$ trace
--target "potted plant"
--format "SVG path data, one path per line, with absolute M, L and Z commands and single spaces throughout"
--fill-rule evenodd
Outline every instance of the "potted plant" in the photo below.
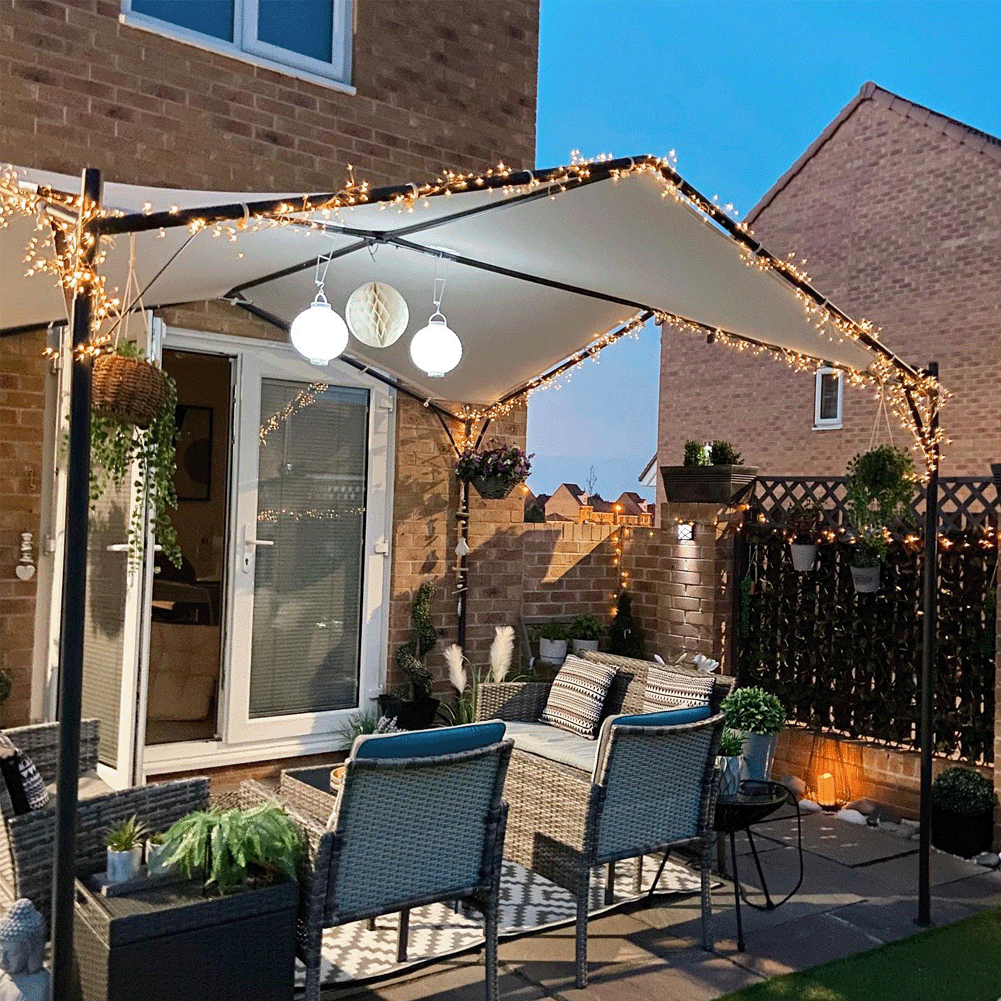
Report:
M 91 501 L 96 502 L 110 483 L 120 487 L 131 484 L 134 464 L 137 472 L 135 494 L 128 527 L 129 565 L 138 569 L 144 554 L 146 512 L 150 513 L 156 540 L 166 557 L 177 567 L 181 567 L 181 552 L 169 512 L 178 505 L 174 482 L 176 428 L 175 424 L 176 386 L 171 378 L 143 358 L 141 350 L 124 340 L 112 353 L 99 355 L 94 364 L 94 384 L 91 441 Z M 152 377 L 161 388 L 152 397 L 141 386 Z
M 705 446 L 692 440 L 685 442 L 684 465 L 660 467 L 667 500 L 671 502 L 733 504 L 748 490 L 758 471 L 757 467 L 744 465 L 741 455 L 729 441 L 716 440 Z
M 746 687 L 733 690 L 723 701 L 721 706 L 727 727 L 743 735 L 743 750 L 746 778 L 765 781 L 769 780 L 778 736 L 785 721 L 785 711 L 778 697 L 759 687 Z
M 570 625 L 569 633 L 574 653 L 580 653 L 587 650 L 597 651 L 600 638 L 603 631 L 601 623 L 597 617 L 591 614 L 583 614 L 577 616 Z
M 994 792 L 992 784 L 973 768 L 951 767 L 939 774 L 932 786 L 932 844 L 942 851 L 968 858 L 990 849 L 993 841 L 994 807 Z
M 341 732 L 349 744 L 353 744 L 355 738 L 362 735 L 400 732 L 395 718 L 380 716 L 373 712 L 360 712 L 351 715 L 341 728 Z
M 136 878 L 139 874 L 142 863 L 143 846 L 146 830 L 134 814 L 118 827 L 109 829 L 105 836 L 107 866 L 106 871 L 108 884 L 114 884 L 128 882 Z
M 513 626 L 495 626 L 495 636 L 489 651 L 489 667 L 467 670 L 462 648 L 457 644 L 451 644 L 445 651 L 445 658 L 448 668 L 450 684 L 456 689 L 457 699 L 454 707 L 443 707 L 447 717 L 452 726 L 476 722 L 478 714 L 480 687 L 487 682 L 499 684 L 506 678 L 511 666 L 515 640 L 515 632 Z
M 565 624 L 557 622 L 549 622 L 539 627 L 539 654 L 540 660 L 552 664 L 562 664 L 567 655 L 569 630 Z
M 440 703 L 432 694 L 434 679 L 424 663 L 424 658 L 437 644 L 437 633 L 431 618 L 431 605 L 436 589 L 432 582 L 426 581 L 417 588 L 411 608 L 411 622 L 416 634 L 415 638 L 398 648 L 395 659 L 397 666 L 409 680 L 400 693 L 379 696 L 381 716 L 396 720 L 399 728 L 407 730 L 425 729 L 433 725 Z
M 786 521 L 791 556 L 794 569 L 798 572 L 807 572 L 814 568 L 817 552 L 817 543 L 823 516 L 823 511 L 811 501 L 801 504 L 797 504 L 789 511 Z
M 146 862 L 147 872 L 150 877 L 166 876 L 172 872 L 174 867 L 165 861 L 166 851 L 164 844 L 165 832 L 159 832 L 151 835 L 146 842 Z
M 616 607 L 609 631 L 609 652 L 623 656 L 642 659 L 644 655 L 642 635 L 632 612 L 631 595 L 623 588 L 616 599 Z
M 732 798 L 737 795 L 741 778 L 743 759 L 742 755 L 744 740 L 742 735 L 728 728 L 724 728 L 721 738 L 717 758 L 717 763 L 720 769 L 719 794 L 720 798 Z
M 527 479 L 531 468 L 531 456 L 517 447 L 491 441 L 491 447 L 481 451 L 469 447 L 461 452 L 455 466 L 455 473 L 460 480 L 470 482 L 484 499 L 504 499 L 514 487 Z
M 851 571 L 856 592 L 871 593 L 879 589 L 880 567 L 886 552 L 888 530 L 897 523 L 911 520 L 911 506 L 916 490 L 917 477 L 913 462 L 906 451 L 889 445 L 882 445 L 853 457 L 848 466 L 845 480 L 847 512 L 855 530 L 856 548 L 852 561 Z

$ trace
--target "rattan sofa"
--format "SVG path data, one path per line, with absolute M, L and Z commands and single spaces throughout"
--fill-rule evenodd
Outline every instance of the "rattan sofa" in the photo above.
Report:
M 695 847 L 700 861 L 704 947 L 713 948 L 709 880 L 712 840 L 712 815 L 716 786 L 715 757 L 724 722 L 718 706 L 733 687 L 733 678 L 716 677 L 708 720 L 667 726 L 628 725 L 642 713 L 648 663 L 591 652 L 584 657 L 613 664 L 619 669 L 606 701 L 600 740 L 577 738 L 583 746 L 555 760 L 542 754 L 536 740 L 531 751 L 519 746 L 519 723 L 536 724 L 549 696 L 549 683 L 487 683 L 480 687 L 478 712 L 482 717 L 500 718 L 515 723 L 507 729 L 515 742 L 505 793 L 510 809 L 504 855 L 571 891 L 577 903 L 576 980 L 578 988 L 587 984 L 586 943 L 589 894 L 593 866 L 610 863 L 610 883 L 615 861 L 687 845 Z M 568 746 L 564 740 L 557 753 Z
M 319 1001 L 323 929 L 400 911 L 398 959 L 404 962 L 410 908 L 440 901 L 463 901 L 483 912 L 485 929 L 485 989 L 487 1001 L 498 1001 L 497 956 L 499 888 L 507 808 L 501 797 L 512 746 L 503 736 L 504 727 L 496 722 L 448 729 L 357 738 L 348 759 L 335 810 L 326 824 L 320 818 L 335 797 L 297 781 L 284 782 L 277 793 L 250 779 L 240 784 L 241 806 L 277 801 L 302 827 L 307 836 L 310 866 L 300 883 L 300 906 L 297 927 L 297 953 L 306 966 L 306 1001 Z M 403 750 L 404 756 L 382 756 L 395 746 Z
M 114 791 L 97 778 L 99 721 L 86 719 L 81 724 L 80 778 L 76 859 L 78 873 L 87 875 L 104 870 L 106 862 L 105 832 L 134 815 L 152 832 L 164 830 L 181 817 L 208 804 L 209 781 L 201 777 Z M 55 821 L 54 800 L 43 809 L 16 816 L 4 783 L 0 780 L 0 894 L 7 902 L 26 896 L 49 919 Z M 49 723 L 8 729 L 4 734 L 34 762 L 47 786 L 55 782 L 57 768 L 59 723 Z

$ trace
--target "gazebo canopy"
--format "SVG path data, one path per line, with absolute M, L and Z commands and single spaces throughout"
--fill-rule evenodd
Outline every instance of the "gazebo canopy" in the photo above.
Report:
M 407 334 L 387 349 L 371 348 L 352 338 L 345 355 L 429 399 L 471 403 L 482 416 L 598 350 L 651 317 L 747 350 L 772 351 L 801 370 L 828 364 L 844 369 L 853 381 L 877 384 L 919 441 L 931 409 L 928 379 L 881 343 L 870 324 L 854 321 L 813 288 L 800 266 L 769 254 L 730 213 L 686 184 L 667 160 L 647 156 L 517 173 L 502 167 L 480 176 L 449 174 L 429 184 L 375 189 L 352 183 L 335 194 L 293 196 L 177 190 L 107 183 L 103 193 L 102 248 L 107 256 L 97 266 L 109 290 L 126 288 L 130 257 L 147 307 L 218 298 L 239 302 L 284 326 L 313 300 L 318 257 L 332 255 L 326 271 L 326 296 L 337 311 L 359 284 L 375 280 L 393 285 L 409 302 L 411 334 L 430 316 L 436 276 L 445 280 L 441 308 L 463 343 L 463 361 L 448 375 L 434 380 L 413 366 Z M 16 266 L 35 221 L 14 215 L 0 237 L 4 267 L 0 280 L 0 330 L 65 319 L 64 295 L 49 277 L 26 277 Z M 73 210 L 77 180 L 67 176 L 24 169 L 19 190 L 39 194 L 35 207 L 53 203 Z

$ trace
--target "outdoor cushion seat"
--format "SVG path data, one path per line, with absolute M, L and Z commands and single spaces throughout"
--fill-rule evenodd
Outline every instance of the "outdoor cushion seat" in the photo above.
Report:
M 532 754 L 591 773 L 593 769 L 598 746 L 597 742 L 548 724 L 517 721 L 508 721 L 506 735 L 514 740 L 515 750 Z
M 78 777 L 78 800 L 83 801 L 114 792 L 112 788 L 100 778 L 96 771 L 88 771 Z M 57 789 L 55 781 L 45 785 L 50 797 L 50 806 L 54 806 L 57 799 Z

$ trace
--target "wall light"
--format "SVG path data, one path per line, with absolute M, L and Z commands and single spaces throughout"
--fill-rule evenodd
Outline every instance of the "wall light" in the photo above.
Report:
M 676 526 L 677 534 L 677 540 L 680 542 L 690 542 L 694 541 L 694 532 L 695 526 L 693 522 L 678 522 Z

